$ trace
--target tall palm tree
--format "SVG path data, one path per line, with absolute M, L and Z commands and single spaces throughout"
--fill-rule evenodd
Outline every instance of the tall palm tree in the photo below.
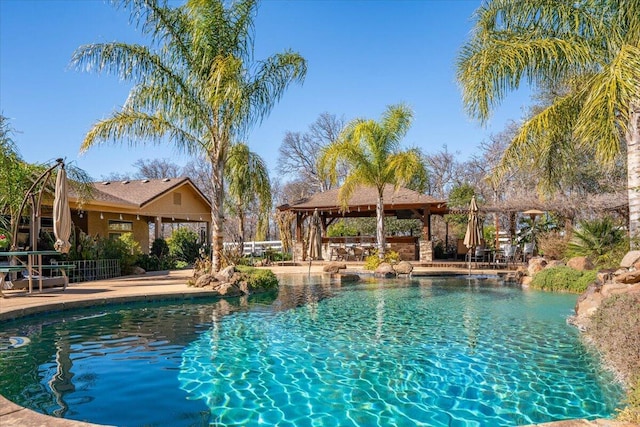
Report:
M 249 146 L 241 142 L 233 145 L 229 151 L 226 170 L 227 182 L 227 196 L 232 205 L 232 210 L 238 219 L 238 233 L 242 244 L 245 238 L 245 213 L 250 206 L 257 201 L 260 218 L 266 216 L 271 207 L 271 190 L 268 169 L 262 158 L 258 155 L 250 151 Z
M 592 147 L 599 161 L 610 162 L 621 152 L 621 144 L 626 143 L 627 154 L 629 209 L 629 229 L 631 236 L 638 235 L 640 227 L 640 0 L 585 0 L 573 1 L 525 0 L 488 0 L 477 10 L 475 27 L 471 38 L 463 48 L 458 59 L 458 79 L 462 86 L 464 103 L 470 114 L 484 121 L 509 92 L 519 88 L 524 78 L 532 85 L 562 85 L 567 89 L 554 98 L 552 103 L 525 122 L 505 153 L 502 162 L 503 169 L 512 163 L 542 159 L 551 160 L 563 157 L 549 153 L 564 153 L 575 147 Z
M 400 151 L 400 142 L 410 128 L 413 116 L 412 112 L 405 104 L 387 106 L 380 122 L 364 119 L 356 119 L 347 124 L 339 139 L 324 148 L 319 159 L 320 169 L 326 172 L 334 185 L 338 176 L 338 167 L 341 161 L 350 169 L 339 191 L 339 199 L 345 208 L 349 199 L 359 185 L 373 186 L 377 191 L 376 222 L 377 245 L 379 258 L 383 259 L 386 251 L 386 242 L 384 226 L 384 208 L 383 191 L 386 184 L 392 184 L 397 188 L 404 185 L 417 175 L 425 173 L 420 154 L 416 149 Z
M 232 141 L 237 140 L 254 124 L 265 118 L 292 82 L 302 82 L 306 73 L 306 61 L 299 54 L 289 51 L 273 55 L 262 61 L 253 61 L 253 22 L 258 0 L 238 0 L 231 3 L 223 0 L 187 0 L 183 6 L 171 8 L 160 0 L 121 0 L 122 5 L 131 8 L 131 15 L 150 40 L 150 46 L 115 42 L 94 44 L 77 48 L 71 62 L 80 69 L 110 72 L 134 83 L 125 104 L 108 118 L 95 123 L 84 139 L 81 149 L 85 150 L 99 143 L 123 143 L 126 139 L 131 145 L 148 142 L 159 144 L 169 141 L 180 150 L 190 154 L 203 154 L 211 164 L 213 196 L 212 205 L 212 270 L 219 270 L 223 236 L 223 203 L 225 167 Z

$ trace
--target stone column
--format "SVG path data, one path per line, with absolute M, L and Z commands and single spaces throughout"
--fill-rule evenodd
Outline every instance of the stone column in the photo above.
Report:
M 419 241 L 420 253 L 420 257 L 419 261 L 424 263 L 425 262 L 433 262 L 433 242 L 430 240 L 420 239 Z

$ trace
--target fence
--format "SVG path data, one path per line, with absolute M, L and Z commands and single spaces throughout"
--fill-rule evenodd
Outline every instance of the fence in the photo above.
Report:
M 121 276 L 120 260 L 116 259 L 103 259 L 101 260 L 86 260 L 63 262 L 66 264 L 74 264 L 75 268 L 68 271 L 69 279 L 70 283 L 107 279 Z
M 244 242 L 243 251 L 243 256 L 254 256 L 259 257 L 264 256 L 265 252 L 269 250 L 276 252 L 282 252 L 282 241 L 278 240 L 276 241 L 256 241 Z M 227 249 L 234 247 L 237 247 L 238 243 L 228 242 L 224 244 L 224 248 Z

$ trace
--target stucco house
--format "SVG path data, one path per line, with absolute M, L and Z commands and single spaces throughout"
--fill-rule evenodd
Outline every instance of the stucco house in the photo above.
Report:
M 115 238 L 124 233 L 131 232 L 143 251 L 148 254 L 150 243 L 150 228 L 155 226 L 155 237 L 160 237 L 160 231 L 163 223 L 200 223 L 201 240 L 208 244 L 211 215 L 211 204 L 199 188 L 188 177 L 152 179 L 92 182 L 93 189 L 91 197 L 87 200 L 82 200 L 72 189 L 69 194 L 69 201 L 74 227 L 88 235 Z M 52 231 L 51 208 L 43 202 L 43 210 L 39 228 L 44 231 Z

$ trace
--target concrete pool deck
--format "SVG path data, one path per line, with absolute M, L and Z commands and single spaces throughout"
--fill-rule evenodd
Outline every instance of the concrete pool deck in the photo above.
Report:
M 107 304 L 149 301 L 189 299 L 211 297 L 211 291 L 187 286 L 187 282 L 192 276 L 192 270 L 179 270 L 167 272 L 149 273 L 139 276 L 129 276 L 106 280 L 70 284 L 64 292 L 61 288 L 44 289 L 42 293 L 36 291 L 29 295 L 22 291 L 5 291 L 6 297 L 0 299 L 0 322 L 41 313 L 86 307 L 95 307 Z M 0 427 L 67 427 L 98 426 L 90 423 L 47 416 L 22 407 L 0 396 Z M 542 424 L 547 427 L 640 427 L 636 424 L 622 423 L 605 419 L 592 421 L 573 420 Z M 312 263 L 312 265 L 295 265 L 263 267 L 271 270 L 276 274 L 297 274 L 322 273 L 323 263 Z M 444 275 L 448 274 L 461 275 L 469 273 L 466 268 L 441 267 L 415 267 L 414 276 Z M 471 273 L 485 275 L 505 274 L 505 270 L 480 270 L 474 269 Z M 362 264 L 347 263 L 347 272 L 354 273 L 361 271 Z

